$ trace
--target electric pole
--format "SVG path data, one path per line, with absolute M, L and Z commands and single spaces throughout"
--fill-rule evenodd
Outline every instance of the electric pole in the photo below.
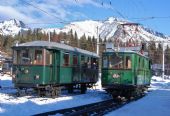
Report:
M 48 41 L 50 42 L 51 41 L 50 34 L 50 30 L 48 36 Z
M 164 69 L 165 71 L 164 66 L 164 42 L 162 42 L 162 79 L 164 79 Z
M 99 30 L 98 29 L 99 29 L 97 25 L 97 49 L 96 48 L 97 52 L 96 50 L 97 55 L 99 55 L 99 37 L 100 39 L 99 34 Z

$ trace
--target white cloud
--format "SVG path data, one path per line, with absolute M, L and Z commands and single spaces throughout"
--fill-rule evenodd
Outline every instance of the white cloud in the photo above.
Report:
M 35 23 L 50 22 L 54 22 L 76 20 L 86 18 L 88 17 L 84 14 L 80 12 L 72 10 L 70 10 L 70 7 L 75 7 L 73 6 L 80 7 L 84 7 L 84 5 L 90 4 L 96 7 L 100 7 L 99 3 L 96 2 L 96 0 L 47 0 L 22 0 L 24 1 L 18 0 L 1 0 L 0 5 L 0 20 L 13 19 L 15 19 L 14 18 L 22 21 L 25 23 Z M 26 4 L 29 3 L 33 5 Z M 22 2 L 25 1 L 27 2 Z M 47 13 L 44 13 L 45 12 Z
M 28 17 L 22 13 L 21 13 L 15 9 L 9 6 L 0 6 L 0 10 L 1 20 L 11 19 L 15 19 L 13 18 L 18 19 L 23 21 L 30 20 L 28 21 L 33 21 L 35 20 L 30 17 Z

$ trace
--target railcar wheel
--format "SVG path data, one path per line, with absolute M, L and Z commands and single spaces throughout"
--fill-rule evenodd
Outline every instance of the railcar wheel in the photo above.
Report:
M 87 88 L 86 84 L 81 84 L 81 94 L 85 94 L 87 90 Z
M 46 92 L 45 94 L 45 89 L 43 88 L 39 88 L 37 89 L 38 91 L 38 95 L 41 97 L 45 96 Z
M 21 88 L 17 88 L 16 96 L 18 97 L 21 96 L 22 92 L 22 89 Z
M 67 89 L 68 87 L 68 93 L 73 93 L 74 92 L 73 87 L 73 85 L 68 85 Z
M 59 96 L 61 92 L 61 88 L 60 87 L 56 87 L 55 91 L 56 95 L 57 98 Z
M 59 96 L 61 91 L 60 92 L 60 87 L 52 87 L 51 96 L 52 97 L 54 98 Z

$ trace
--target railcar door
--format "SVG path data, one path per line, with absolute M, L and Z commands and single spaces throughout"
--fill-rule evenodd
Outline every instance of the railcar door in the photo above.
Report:
M 121 81 L 123 78 L 121 75 L 123 67 L 123 65 L 124 61 L 122 56 L 116 53 L 114 53 L 108 56 L 108 60 L 109 62 L 108 63 L 109 67 L 108 65 L 109 71 L 110 76 L 109 76 L 111 79 L 113 83 L 117 84 L 121 84 Z
M 76 82 L 74 83 L 79 82 L 80 82 L 80 75 L 79 77 L 80 73 L 80 68 L 79 63 L 79 59 L 77 54 L 74 54 L 73 57 L 73 71 L 72 72 L 73 76 L 73 80 L 72 78 L 73 82 Z
M 58 64 L 59 60 L 59 51 L 55 50 L 49 50 L 51 57 L 50 55 L 52 62 L 50 66 L 51 70 L 50 68 L 51 71 L 49 72 L 51 72 L 50 83 L 58 83 L 58 66 L 59 62 Z

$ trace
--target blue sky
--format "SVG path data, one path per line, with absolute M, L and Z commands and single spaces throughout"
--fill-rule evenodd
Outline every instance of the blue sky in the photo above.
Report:
M 170 6 L 170 0 L 0 0 L 0 21 L 4 20 L 13 19 L 17 19 L 22 21 L 28 25 L 30 27 L 60 27 L 72 21 L 81 20 L 85 20 L 89 19 L 96 20 L 105 20 L 111 16 L 116 17 L 123 18 L 130 21 L 142 24 L 143 25 L 157 31 L 165 34 L 170 35 L 170 28 L 169 30 L 170 24 L 170 9 L 169 4 Z M 148 17 L 157 17 L 153 19 L 152 19 Z M 166 18 L 161 18 L 163 17 L 168 17 Z M 139 18 L 140 19 L 135 19 L 135 18 Z

